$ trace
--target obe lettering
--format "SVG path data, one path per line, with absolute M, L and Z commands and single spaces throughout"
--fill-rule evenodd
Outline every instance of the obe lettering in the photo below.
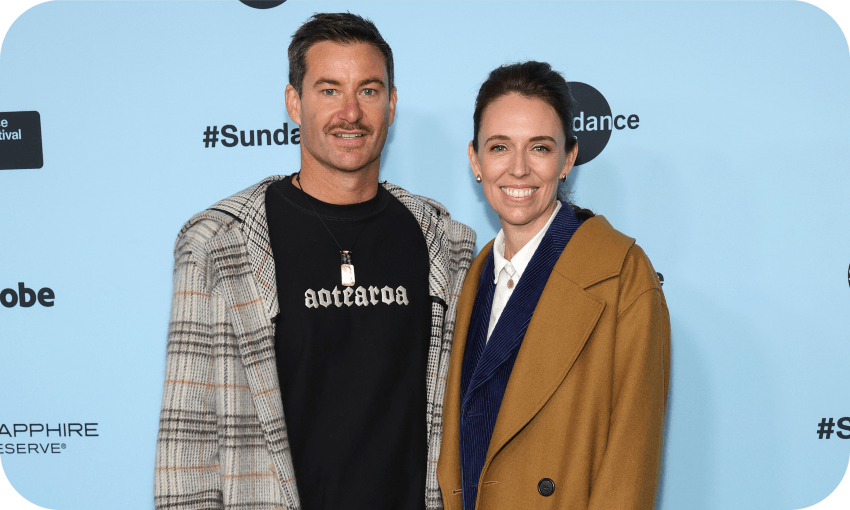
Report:
M 12 308 L 19 304 L 20 307 L 27 308 L 32 307 L 36 302 L 45 307 L 50 307 L 54 306 L 55 293 L 52 289 L 45 287 L 37 291 L 26 287 L 23 282 L 19 282 L 17 292 L 12 288 L 8 288 L 0 290 L 0 304 L 7 308 Z
M 405 287 L 399 286 L 394 289 L 388 286 L 380 288 L 369 286 L 368 290 L 360 285 L 356 288 L 346 287 L 341 291 L 335 286 L 332 292 L 322 288 L 317 292 L 312 289 L 305 290 L 305 307 L 312 308 L 327 307 L 333 305 L 337 307 L 357 305 L 362 306 L 377 305 L 381 303 L 389 305 L 395 304 L 404 305 L 409 305 Z

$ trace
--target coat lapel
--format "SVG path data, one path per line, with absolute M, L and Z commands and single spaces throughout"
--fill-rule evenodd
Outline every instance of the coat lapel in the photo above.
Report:
M 213 205 L 211 209 L 233 216 L 239 223 L 238 227 L 213 240 L 227 257 L 216 261 L 217 277 L 222 281 L 225 297 L 257 415 L 269 447 L 275 470 L 282 486 L 288 508 L 295 509 L 300 507 L 285 422 L 275 356 L 274 321 L 279 313 L 274 259 L 271 249 L 264 195 L 269 185 L 286 176 L 272 176 L 249 188 Z
M 488 450 L 485 468 L 500 449 L 535 416 L 560 385 L 575 362 L 602 314 L 605 304 L 593 298 L 572 282 L 554 272 L 548 282 L 525 336 L 508 383 Z
M 397 186 L 385 182 L 381 184 L 406 207 L 414 216 L 422 229 L 428 249 L 430 260 L 429 283 L 429 292 L 432 297 L 442 299 L 444 306 L 449 300 L 445 294 L 451 283 L 448 240 L 442 224 L 439 220 L 439 216 L 434 214 L 425 207 L 422 197 L 416 196 Z M 442 208 L 441 205 L 430 202 L 432 206 Z
M 268 316 L 270 322 L 279 314 L 279 306 L 277 296 L 274 259 L 272 255 L 265 204 L 265 194 L 269 185 L 278 180 L 283 179 L 287 176 L 271 176 L 257 184 L 246 189 L 213 205 L 210 209 L 222 212 L 235 218 L 239 223 L 239 229 L 242 233 L 248 255 L 248 260 L 258 284 L 258 289 L 263 302 L 263 307 Z
M 455 314 L 465 266 L 474 249 L 474 239 L 462 230 L 468 228 L 449 220 L 449 214 L 441 204 L 412 194 L 392 184 L 382 183 L 414 216 L 421 228 L 428 248 L 430 262 L 429 279 L 429 291 L 432 301 L 432 317 L 426 376 L 426 395 L 427 465 L 425 494 L 426 508 L 433 510 L 444 508 L 436 471 L 444 436 L 442 421 L 446 388 L 446 376 L 452 350 L 452 332 L 455 325 Z M 453 245 L 449 237 L 455 240 Z
M 431 438 L 432 427 L 435 420 L 436 402 L 442 402 L 445 387 L 437 384 L 441 360 L 440 354 L 443 344 L 442 334 L 447 303 L 450 299 L 446 295 L 451 283 L 451 276 L 449 264 L 449 249 L 447 236 L 438 216 L 427 210 L 420 198 L 395 185 L 383 183 L 384 187 L 398 199 L 414 216 L 421 228 L 428 248 L 430 264 L 429 273 L 429 293 L 432 299 L 432 326 L 429 344 L 428 365 L 426 373 L 426 388 L 427 412 L 426 429 L 427 437 Z
M 505 393 L 488 450 L 484 470 L 488 466 L 494 456 L 539 412 L 566 377 L 581 352 L 599 320 L 606 304 L 587 293 L 584 288 L 597 280 L 578 273 L 576 269 L 588 265 L 585 260 L 576 259 L 576 254 L 587 253 L 588 245 L 594 242 L 597 221 L 587 221 L 575 234 L 556 263 L 538 303 L 515 362 Z M 610 254 L 600 253 L 597 262 L 603 262 L 610 258 Z

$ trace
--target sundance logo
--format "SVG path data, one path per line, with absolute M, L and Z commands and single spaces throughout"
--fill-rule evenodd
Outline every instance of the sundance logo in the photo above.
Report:
M 570 88 L 576 103 L 575 111 L 577 115 L 573 119 L 573 129 L 579 143 L 579 150 L 575 164 L 577 166 L 590 162 L 604 150 L 611 136 L 612 130 L 638 129 L 640 121 L 638 114 L 622 115 L 623 114 L 613 115 L 609 104 L 603 95 L 595 88 L 582 82 L 569 82 Z
M 36 302 L 45 307 L 50 307 L 54 306 L 55 295 L 53 290 L 46 287 L 40 289 L 37 293 L 32 289 L 27 288 L 23 282 L 19 282 L 17 292 L 11 288 L 7 288 L 0 291 L 0 304 L 7 308 L 12 308 L 19 304 L 24 308 L 32 307 Z
M 296 127 L 290 130 L 287 122 L 282 124 L 282 128 L 273 131 L 268 129 L 248 130 L 240 130 L 234 125 L 224 125 L 220 132 L 217 126 L 207 126 L 203 140 L 205 148 L 215 148 L 218 142 L 225 147 L 234 147 L 241 144 L 246 147 L 263 146 L 265 141 L 265 146 L 278 145 L 300 144 L 300 128 Z M 220 134 L 223 139 L 219 139 Z

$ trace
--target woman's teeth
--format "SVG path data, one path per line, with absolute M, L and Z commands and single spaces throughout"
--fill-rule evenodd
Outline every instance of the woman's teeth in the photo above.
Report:
M 523 198 L 529 196 L 535 192 L 538 188 L 534 187 L 532 188 L 529 187 L 525 188 L 511 188 L 501 187 L 500 189 L 507 195 L 514 198 Z

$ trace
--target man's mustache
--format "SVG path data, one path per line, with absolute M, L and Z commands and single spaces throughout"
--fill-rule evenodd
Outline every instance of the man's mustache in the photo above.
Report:
M 357 122 L 351 123 L 346 122 L 335 124 L 327 128 L 324 132 L 329 133 L 338 129 L 346 131 L 357 131 L 361 132 L 365 134 L 372 134 L 372 128 L 358 121 Z

